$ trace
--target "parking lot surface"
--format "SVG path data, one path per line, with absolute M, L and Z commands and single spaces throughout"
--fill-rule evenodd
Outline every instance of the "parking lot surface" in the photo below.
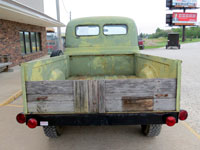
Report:
M 18 124 L 15 119 L 16 114 L 23 111 L 22 104 L 22 98 L 20 97 L 12 103 L 6 106 L 0 108 L 0 150 L 36 150 L 34 149 L 43 150 L 68 150 L 66 149 L 75 150 L 189 150 L 200 150 L 200 139 L 197 134 L 194 134 L 188 126 L 181 122 L 172 127 L 170 127 L 163 125 L 161 133 L 158 137 L 152 138 L 146 137 L 141 134 L 140 126 L 93 126 L 71 127 L 69 126 L 65 127 L 62 136 L 56 139 L 50 139 L 44 135 L 42 127 L 38 127 L 34 129 L 30 129 L 25 125 Z M 170 50 L 166 50 L 163 48 L 151 50 L 144 50 L 143 53 L 183 60 L 182 68 L 182 88 L 181 107 L 189 111 L 189 116 L 187 123 L 199 133 L 199 124 L 200 104 L 200 80 L 199 76 L 200 72 L 200 43 L 195 43 L 182 45 L 181 50 L 174 49 Z M 0 89 L 2 97 L 10 96 L 10 93 L 20 90 L 20 71 L 16 67 L 16 71 L 0 74 L 0 82 L 1 84 Z M 10 81 L 9 85 L 5 89 L 2 85 Z M 14 91 L 10 92 L 9 88 L 10 88 Z M 16 88 L 12 88 L 13 85 Z

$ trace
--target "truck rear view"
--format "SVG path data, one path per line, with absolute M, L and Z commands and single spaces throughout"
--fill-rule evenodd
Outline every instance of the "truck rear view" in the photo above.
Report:
M 45 134 L 49 137 L 56 137 L 60 135 L 61 127 L 67 125 L 141 125 L 142 132 L 147 136 L 157 136 L 160 132 L 162 123 L 172 127 L 179 119 L 184 120 L 187 118 L 187 111 L 180 111 L 180 92 L 181 70 L 181 61 L 141 54 L 138 49 L 137 30 L 135 23 L 131 19 L 120 17 L 92 17 L 73 20 L 68 24 L 66 32 L 66 53 L 57 57 L 60 53 L 56 52 L 51 56 L 57 56 L 41 60 L 22 64 L 22 71 L 23 92 L 24 104 L 24 112 L 17 115 L 18 122 L 25 123 L 31 128 L 38 126 L 43 126 Z

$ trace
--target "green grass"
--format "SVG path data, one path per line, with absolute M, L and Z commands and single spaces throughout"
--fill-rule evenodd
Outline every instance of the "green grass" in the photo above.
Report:
M 195 39 L 197 38 L 190 40 L 192 39 L 186 39 L 185 43 L 184 41 L 183 43 L 181 38 L 180 40 L 180 44 L 189 43 L 200 42 L 200 39 Z
M 144 39 L 144 43 L 145 49 L 153 49 L 158 48 L 165 47 L 167 43 L 167 38 L 165 38 L 161 37 L 163 38 L 149 39 Z M 187 43 L 200 42 L 200 39 L 195 39 L 197 38 L 190 40 L 192 39 L 187 38 L 185 42 L 182 42 L 182 41 L 181 37 L 179 40 L 181 45 L 182 44 Z
M 154 39 L 144 39 L 145 50 L 146 49 L 151 49 L 163 47 L 166 45 L 167 41 L 167 39 L 165 38 L 158 38 Z

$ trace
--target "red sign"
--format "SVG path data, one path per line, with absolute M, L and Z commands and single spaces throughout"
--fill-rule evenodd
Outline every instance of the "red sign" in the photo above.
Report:
M 174 12 L 173 15 L 172 23 L 175 25 L 188 25 L 192 26 L 196 25 L 197 21 L 197 13 L 184 13 Z

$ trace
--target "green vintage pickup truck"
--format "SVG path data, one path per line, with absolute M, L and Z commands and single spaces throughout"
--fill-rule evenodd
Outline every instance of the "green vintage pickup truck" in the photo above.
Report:
M 68 125 L 141 125 L 142 132 L 147 136 L 156 136 L 160 133 L 162 124 L 166 124 L 172 126 L 180 120 L 185 120 L 187 117 L 187 111 L 180 109 L 181 61 L 141 54 L 138 47 L 137 30 L 134 21 L 128 18 L 120 17 L 90 17 L 72 20 L 68 23 L 66 31 L 66 49 L 63 56 L 60 51 L 53 52 L 50 58 L 29 62 L 22 64 L 22 77 L 24 108 L 24 112 L 17 115 L 17 121 L 20 123 L 26 123 L 28 127 L 33 128 L 37 126 L 42 126 L 45 134 L 49 137 L 56 137 L 60 135 L 62 127 Z

